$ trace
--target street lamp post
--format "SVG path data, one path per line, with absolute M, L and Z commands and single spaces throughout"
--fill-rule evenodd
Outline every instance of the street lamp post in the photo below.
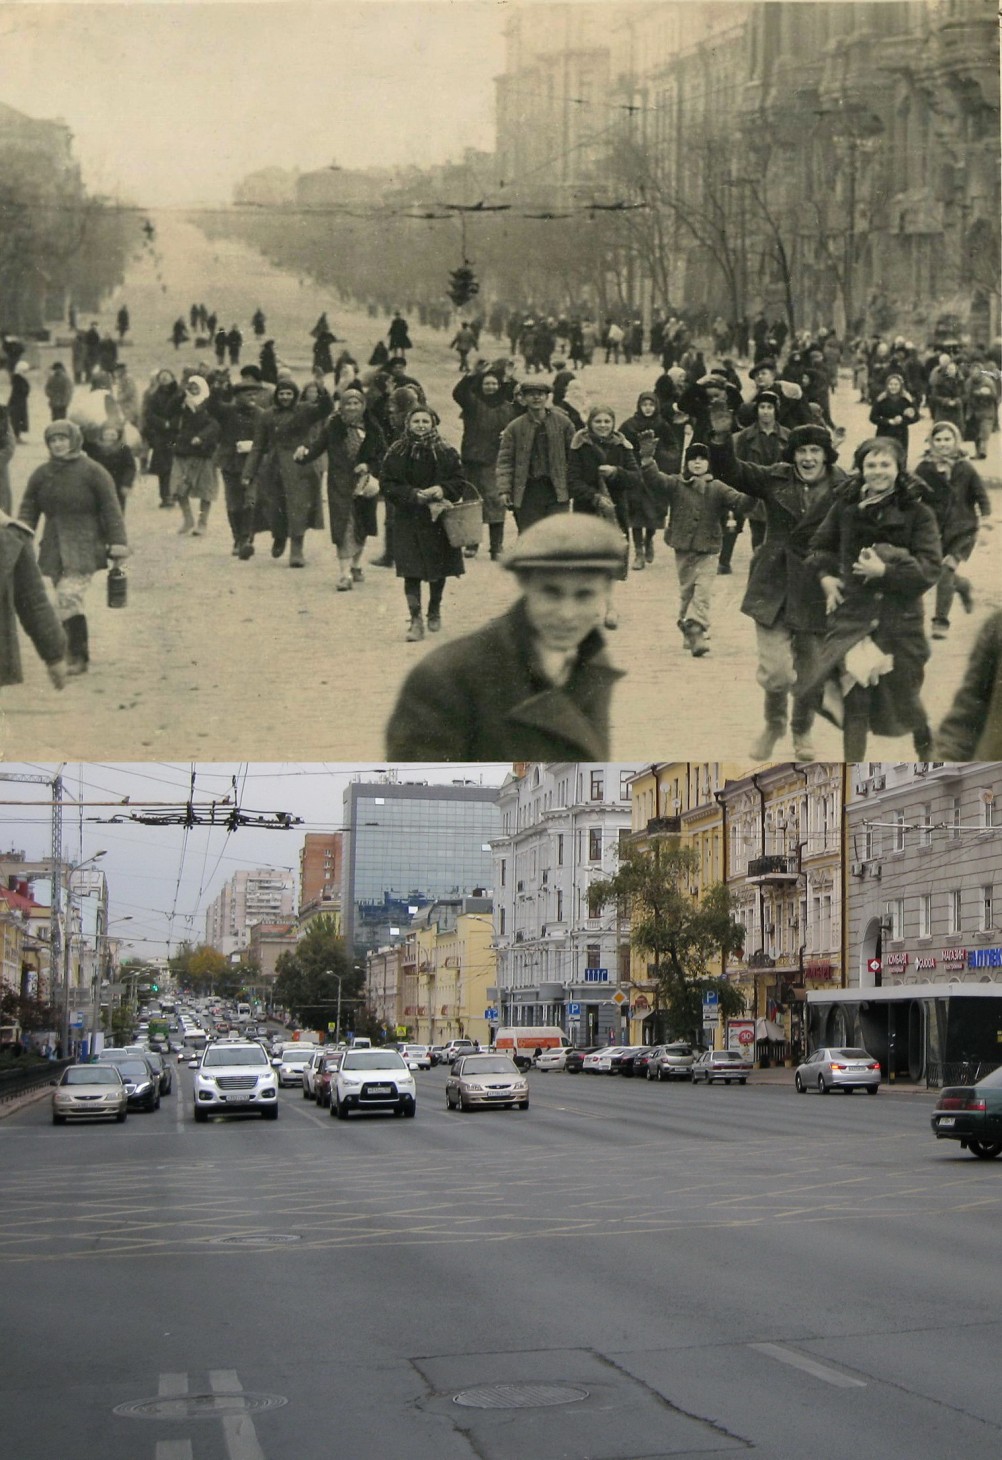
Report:
M 92 1000 L 90 1046 L 90 1055 L 94 1054 L 97 1034 L 100 1026 L 100 994 L 104 964 L 101 956 L 102 942 L 104 946 L 106 955 L 109 936 L 109 929 L 111 925 L 133 920 L 132 915 L 126 915 L 121 918 L 115 919 L 97 932 L 95 940 L 95 967 L 92 983 Z

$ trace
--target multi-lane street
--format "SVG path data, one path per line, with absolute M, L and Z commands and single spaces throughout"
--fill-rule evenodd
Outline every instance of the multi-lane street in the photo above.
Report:
M 52 1127 L 46 1100 L 1 1121 L 0 1257 L 8 1302 L 1 1399 L 6 1452 L 26 1460 L 69 1454 L 80 1460 L 304 1460 L 337 1455 L 480 1460 L 622 1460 L 749 1453 L 770 1458 L 867 1452 L 912 1460 L 995 1459 L 1002 1449 L 1002 1400 L 996 1380 L 1002 1335 L 996 1253 L 1002 1206 L 1002 1163 L 979 1162 L 930 1137 L 931 1095 L 883 1091 L 878 1098 L 797 1096 L 789 1083 L 708 1088 L 535 1072 L 529 1112 L 446 1113 L 443 1069 L 420 1074 L 417 1120 L 370 1117 L 340 1122 L 287 1088 L 277 1124 L 239 1118 L 194 1125 L 188 1069 L 158 1112 L 106 1126 Z

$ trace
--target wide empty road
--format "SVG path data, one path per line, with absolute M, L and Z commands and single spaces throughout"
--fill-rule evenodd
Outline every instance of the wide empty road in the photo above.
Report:
M 52 1128 L 45 1101 L 1 1123 L 0 1253 L 7 1295 L 0 1391 L 5 1453 L 29 1460 L 318 1460 L 347 1455 L 359 1460 L 655 1460 L 659 1457 L 880 1455 L 887 1460 L 996 1460 L 1002 1450 L 998 1233 L 1002 1230 L 1002 1163 L 979 1162 L 930 1136 L 930 1094 L 821 1098 L 771 1084 L 696 1089 L 590 1076 L 533 1075 L 530 1111 L 445 1112 L 443 1070 L 420 1074 L 417 1120 L 365 1117 L 341 1123 L 286 1089 L 277 1124 L 238 1117 L 194 1125 L 187 1068 L 176 1094 L 122 1126 Z

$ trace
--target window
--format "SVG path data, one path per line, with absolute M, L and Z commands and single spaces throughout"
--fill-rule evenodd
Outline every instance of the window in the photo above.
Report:
M 557 839 L 557 866 L 564 866 L 564 834 L 558 834 Z
M 932 895 L 927 893 L 919 895 L 919 907 L 918 934 L 919 938 L 931 938 L 932 909 Z
M 955 839 L 959 839 L 961 832 L 961 801 L 959 797 L 954 797 L 952 803 L 952 823 L 951 836 Z
M 499 910 L 499 934 L 504 935 L 506 932 L 506 909 L 502 906 Z
M 962 930 L 962 895 L 960 889 L 954 889 L 947 894 L 948 906 L 948 933 L 957 934 Z
M 601 948 L 599 944 L 590 944 L 586 946 L 586 966 L 591 969 L 598 969 L 601 963 Z
M 563 891 L 558 889 L 556 893 L 556 921 L 561 922 L 563 919 L 563 904 L 564 896 Z
M 993 907 L 994 909 L 993 885 L 987 884 L 982 886 L 981 893 L 981 930 L 985 931 L 993 928 L 994 924 Z
M 892 852 L 902 852 L 905 848 L 905 838 L 904 815 L 903 811 L 899 811 L 894 814 L 892 832 Z
M 500 884 L 502 887 L 506 886 L 507 859 L 501 859 L 500 864 Z
M 922 821 L 920 831 L 919 843 L 920 847 L 928 847 L 932 845 L 932 808 L 930 803 L 924 803 L 922 807 Z
M 904 933 L 904 911 L 902 899 L 895 899 L 887 903 L 888 920 L 890 924 L 889 936 L 892 941 L 899 941 L 903 939 Z
M 602 853 L 602 833 L 600 828 L 594 828 L 589 830 L 588 834 L 589 842 L 589 861 L 593 862 L 597 862 L 601 861 Z
M 979 796 L 981 808 L 981 828 L 990 829 L 1002 824 L 1002 817 L 997 815 L 996 799 L 993 792 L 987 789 L 980 792 Z
M 588 895 L 588 917 L 594 919 L 601 916 L 603 904 L 602 900 L 589 888 Z
M 620 775 L 620 786 L 619 799 L 622 801 L 630 801 L 630 782 L 633 772 L 626 770 L 621 770 Z
M 604 794 L 604 773 L 599 770 L 592 770 L 590 774 L 590 799 L 593 801 L 602 801 Z

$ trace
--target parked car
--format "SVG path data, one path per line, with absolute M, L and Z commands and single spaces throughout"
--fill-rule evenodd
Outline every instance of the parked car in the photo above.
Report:
M 278 1080 L 277 1073 L 263 1048 L 255 1042 L 218 1044 L 207 1049 L 202 1057 L 194 1079 L 194 1120 L 203 1124 L 211 1114 L 238 1111 L 256 1111 L 264 1118 L 274 1120 L 278 1115 Z
M 880 1088 L 881 1074 L 879 1062 L 862 1047 L 824 1047 L 814 1050 L 795 1072 L 795 1087 L 799 1093 L 805 1093 L 808 1088 L 816 1088 L 819 1093 L 827 1095 L 836 1087 L 850 1094 L 857 1088 L 866 1089 L 868 1094 L 876 1094 Z
M 658 1047 L 647 1062 L 646 1075 L 648 1079 L 661 1081 L 682 1079 L 687 1080 L 692 1078 L 695 1054 L 692 1046 L 682 1041 Z
M 981 1159 L 993 1159 L 1002 1154 L 1002 1068 L 998 1068 L 971 1086 L 952 1086 L 943 1088 L 931 1119 L 932 1129 L 937 1139 L 958 1140 L 962 1149 Z
M 659 1046 L 646 1046 L 636 1056 L 633 1067 L 634 1075 L 639 1078 L 646 1077 L 649 1062 L 652 1057 L 659 1048 Z
M 401 1055 L 395 1049 L 347 1049 L 331 1081 L 331 1115 L 345 1120 L 352 1111 L 390 1110 L 396 1115 L 412 1117 L 416 1114 L 416 1092 L 414 1076 Z
M 310 1051 L 308 1060 L 302 1067 L 301 1075 L 304 1098 L 316 1100 L 317 1096 L 316 1087 L 316 1081 L 328 1052 L 325 1047 L 317 1046 Z
M 568 1047 L 564 1046 L 543 1050 L 533 1061 L 534 1067 L 542 1072 L 556 1070 L 561 1071 L 565 1069 L 568 1056 L 571 1052 Z
M 52 1124 L 63 1125 L 70 1118 L 112 1118 L 123 1124 L 127 1117 L 127 1089 L 116 1065 L 108 1064 L 68 1065 L 58 1081 L 54 1081 L 52 1100 Z
M 613 1057 L 620 1052 L 622 1046 L 606 1045 L 597 1047 L 585 1056 L 582 1067 L 583 1072 L 595 1074 L 600 1073 L 610 1074 Z
M 727 1049 L 704 1051 L 695 1061 L 691 1071 L 693 1084 L 703 1080 L 708 1086 L 718 1079 L 729 1085 L 733 1080 L 744 1085 L 751 1067 L 750 1062 L 742 1057 L 740 1053 Z
M 448 1042 L 445 1048 L 445 1062 L 452 1063 L 458 1056 L 479 1052 L 479 1044 L 474 1040 L 467 1038 L 458 1038 Z
M 454 1062 L 446 1084 L 446 1109 L 470 1110 L 477 1105 L 502 1105 L 507 1108 L 529 1109 L 529 1086 L 527 1077 L 508 1055 L 473 1054 L 460 1057 Z
M 429 1047 L 429 1056 L 433 1067 L 447 1062 L 447 1045 L 434 1045 Z
M 564 1070 L 568 1073 L 578 1073 L 582 1072 L 585 1058 L 594 1051 L 596 1047 L 581 1047 L 568 1050 L 565 1061 Z
M 421 1044 L 406 1044 L 401 1046 L 399 1051 L 410 1069 L 430 1069 L 432 1066 L 429 1046 Z
M 637 1072 L 637 1061 L 639 1057 L 649 1052 L 649 1046 L 637 1046 L 623 1048 L 613 1062 L 613 1071 L 627 1078 L 632 1078 Z

